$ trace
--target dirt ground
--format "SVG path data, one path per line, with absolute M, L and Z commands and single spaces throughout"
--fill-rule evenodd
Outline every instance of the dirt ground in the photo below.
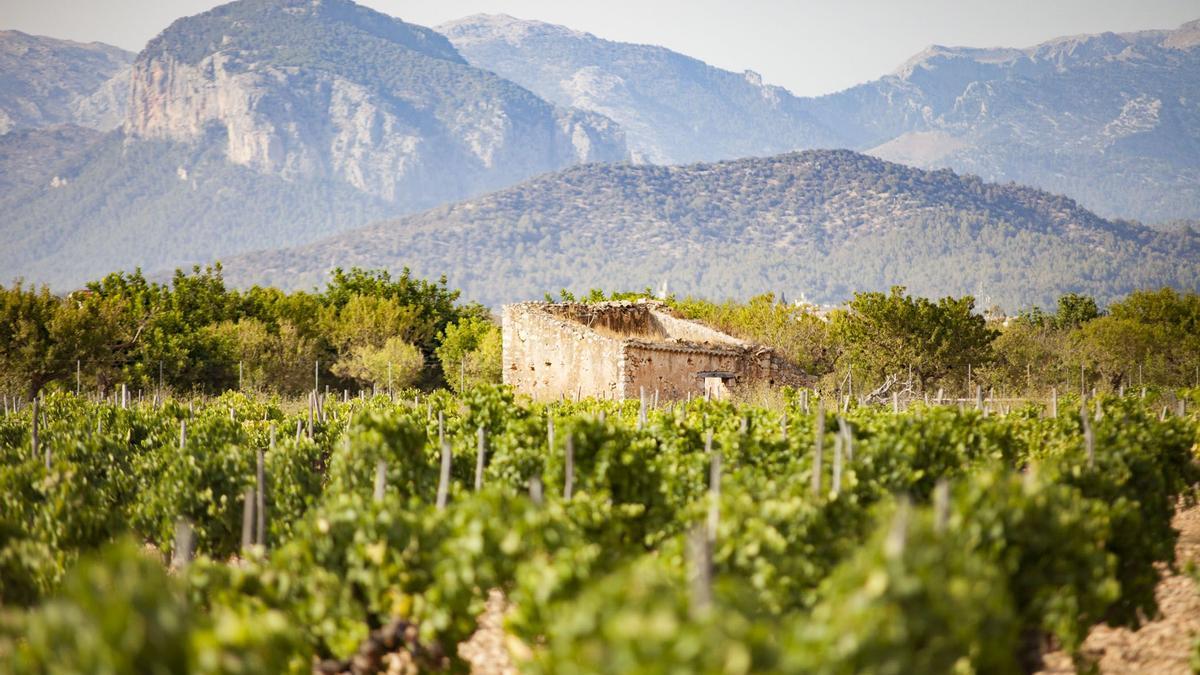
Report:
M 1192 648 L 1200 631 L 1200 593 L 1192 579 L 1185 574 L 1166 573 L 1155 592 L 1163 614 L 1154 621 L 1146 624 L 1136 631 L 1098 626 L 1093 628 L 1084 644 L 1084 654 L 1094 662 L 1098 662 L 1101 673 L 1107 675 L 1153 674 L 1158 675 L 1189 675 Z M 1175 515 L 1174 526 L 1181 531 L 1176 550 L 1177 565 L 1181 571 L 1189 561 L 1200 565 L 1200 506 L 1181 510 Z M 1047 656 L 1043 675 L 1057 675 L 1075 672 L 1069 657 L 1060 651 Z
M 505 633 L 503 629 L 503 617 L 507 605 L 503 594 L 498 590 L 492 590 L 489 596 L 484 614 L 480 616 L 478 629 L 467 642 L 460 644 L 458 651 L 459 656 L 469 663 L 472 675 L 515 675 L 519 672 L 514 666 L 505 645 Z

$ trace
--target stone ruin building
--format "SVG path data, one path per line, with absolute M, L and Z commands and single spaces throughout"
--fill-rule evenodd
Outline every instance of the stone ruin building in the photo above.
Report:
M 706 394 L 721 399 L 733 391 L 764 385 L 806 385 L 808 377 L 769 348 L 743 341 L 699 323 L 674 316 L 661 302 L 642 301 L 634 302 L 572 303 L 526 302 L 502 307 L 503 380 L 517 391 L 542 401 L 590 397 L 614 399 L 653 397 L 671 401 Z

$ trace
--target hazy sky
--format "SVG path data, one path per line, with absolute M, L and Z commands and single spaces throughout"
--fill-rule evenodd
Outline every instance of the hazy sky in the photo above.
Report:
M 769 83 L 783 85 L 801 95 L 825 94 L 888 73 L 913 54 L 931 44 L 981 46 L 1027 46 L 1059 35 L 1172 27 L 1200 17 L 1200 0 L 608 0 L 583 2 L 576 0 L 365 0 L 361 3 L 408 21 L 429 26 L 474 13 L 503 13 L 562 24 L 610 39 L 662 45 L 732 71 L 750 69 L 760 72 Z M 177 17 L 199 12 L 222 3 L 214 0 L 0 0 L 0 27 L 83 41 L 99 40 L 135 51 Z

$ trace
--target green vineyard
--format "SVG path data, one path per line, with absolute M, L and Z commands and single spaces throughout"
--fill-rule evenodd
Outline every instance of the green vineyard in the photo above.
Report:
M 1038 402 L 992 410 L 991 404 L 839 406 L 811 391 L 784 390 L 781 405 L 765 407 L 699 399 L 662 404 L 584 400 L 534 404 L 499 386 L 477 386 L 461 393 L 409 391 L 371 397 L 310 397 L 309 406 L 235 393 L 195 400 L 98 401 L 49 392 L 33 403 L 5 405 L 0 432 L 0 664 L 15 673 L 206 673 L 467 671 L 461 648 L 480 631 L 480 615 L 497 612 L 503 657 L 524 673 L 613 673 L 1014 673 L 1035 671 L 1048 650 L 1063 649 L 1087 668 L 1080 646 L 1093 624 L 1135 627 L 1155 616 L 1160 566 L 1174 562 L 1175 509 L 1190 504 L 1199 480 L 1197 390 L 1057 398 L 1055 412 Z

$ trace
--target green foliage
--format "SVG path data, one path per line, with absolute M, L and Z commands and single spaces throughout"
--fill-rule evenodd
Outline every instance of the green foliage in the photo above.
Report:
M 684 590 L 686 585 L 677 572 L 653 556 L 644 556 L 614 573 L 595 580 L 572 601 L 557 608 L 547 625 L 545 643 L 522 668 L 532 673 L 645 673 L 678 672 L 738 674 L 770 671 L 778 659 L 770 625 L 753 621 L 731 607 L 720 605 L 703 611 L 695 607 Z M 736 598 L 737 592 L 732 588 L 721 595 Z
M 331 458 L 327 490 L 332 494 L 351 494 L 368 495 L 372 493 L 378 464 L 382 461 L 386 466 L 386 491 L 400 495 L 401 499 L 417 498 L 425 500 L 431 499 L 436 490 L 440 470 L 427 452 L 424 428 L 402 413 L 373 411 L 358 415 L 346 432 L 343 448 Z
M 1052 633 L 1072 655 L 1080 648 L 1090 626 L 1102 620 L 1105 610 L 1122 595 L 1115 568 L 1117 559 L 1105 549 L 1113 534 L 1107 507 L 1070 486 L 1043 482 L 1037 475 L 1013 476 L 1003 471 L 983 471 L 961 486 L 956 495 L 950 526 L 964 548 L 978 553 L 998 566 L 1023 630 Z
M 756 296 L 744 303 L 728 301 L 718 304 L 695 298 L 669 302 L 671 307 L 687 318 L 700 321 L 726 332 L 750 341 L 773 346 L 786 358 L 810 373 L 821 373 L 832 369 L 835 351 L 830 339 L 828 325 L 804 306 L 787 304 L 770 293 Z
M 1076 328 L 1099 317 L 1100 311 L 1094 298 L 1074 293 L 1069 293 L 1059 297 L 1057 308 L 1054 318 L 1054 323 L 1060 328 Z
M 1174 557 L 1171 515 L 1200 482 L 1195 416 L 1162 419 L 1138 397 L 1104 397 L 1088 406 L 1094 441 L 1090 459 L 1074 397 L 1062 396 L 1058 418 L 916 406 L 904 414 L 866 405 L 826 420 L 821 461 L 817 461 L 816 415 L 802 413 L 794 391 L 783 397 L 788 425 L 780 411 L 703 399 L 649 410 L 643 425 L 636 401 L 532 402 L 491 384 L 425 398 L 328 400 L 308 436 L 306 413 L 287 415 L 278 403 L 231 392 L 193 405 L 136 403 L 128 409 L 53 393 L 41 399 L 40 441 L 52 458 L 30 452 L 30 408 L 0 416 L 0 589 L 0 653 L 62 664 L 26 636 L 28 626 L 49 626 L 67 606 L 95 608 L 115 602 L 114 623 L 85 647 L 101 656 L 111 649 L 134 659 L 151 648 L 117 641 L 147 611 L 180 617 L 179 652 L 146 657 L 177 672 L 304 672 L 317 659 L 349 659 L 374 631 L 396 621 L 412 622 L 420 667 L 461 669 L 456 647 L 473 633 L 493 591 L 510 601 L 503 628 L 523 667 L 540 673 L 590 670 L 721 672 L 1006 672 L 1031 667 L 1051 637 L 1076 656 L 1086 631 L 1100 620 L 1131 627 L 1157 611 L 1153 594 L 1160 567 Z M 254 483 L 256 454 L 265 450 L 266 545 L 238 552 L 244 491 Z M 180 517 L 192 523 L 199 557 L 162 588 L 160 575 Z M 80 589 L 72 579 L 99 569 L 148 578 L 147 596 L 118 585 L 101 600 L 100 582 Z M 159 560 L 120 553 L 100 564 L 75 562 L 128 533 L 161 552 Z M 711 603 L 693 582 L 706 557 L 692 539 L 713 516 Z M 438 417 L 453 459 L 446 507 L 435 506 L 439 477 Z M 486 430 L 481 488 L 475 489 L 476 432 Z M 564 495 L 567 444 L 573 449 L 572 497 Z M 709 472 L 720 454 L 720 499 L 713 498 Z M 386 484 L 382 499 L 372 497 L 381 460 Z M 53 631 L 95 620 L 86 613 Z M 180 422 L 188 425 L 187 441 L 179 448 Z M 948 499 L 936 486 L 949 481 Z
M 296 657 L 300 643 L 293 629 L 278 612 L 223 608 L 211 615 L 193 613 L 174 578 L 133 541 L 123 539 L 80 563 L 67 577 L 59 593 L 43 605 L 13 619 L 12 632 L 0 630 L 0 660 L 7 662 L 13 673 L 145 673 L 149 674 L 303 672 L 304 659 Z
M 18 284 L 0 291 L 0 392 L 30 396 L 51 385 L 67 389 L 113 391 L 123 384 L 132 392 L 200 391 L 215 392 L 241 386 L 249 390 L 296 393 L 312 389 L 315 364 L 319 381 L 339 388 L 369 384 L 387 385 L 387 364 L 391 363 L 393 387 L 436 383 L 439 369 L 425 367 L 448 334 L 445 329 L 460 320 L 471 329 L 457 338 L 484 378 L 499 377 L 499 335 L 490 333 L 480 306 L 457 304 L 458 292 L 448 289 L 444 278 L 435 283 L 415 278 L 406 270 L 395 279 L 387 271 L 336 270 L 324 294 L 291 293 L 255 287 L 243 292 L 226 288 L 221 266 L 177 272 L 169 283 L 151 282 L 140 272 L 112 274 L 65 298 Z
M 844 350 L 839 363 L 861 369 L 874 382 L 889 376 L 904 376 L 909 371 L 922 388 L 953 373 L 965 372 L 968 365 L 986 363 L 992 359 L 991 343 L 996 333 L 988 328 L 983 317 L 974 313 L 974 297 L 944 298 L 935 303 L 927 299 L 907 296 L 903 287 L 893 287 L 889 293 L 857 293 L 844 312 L 840 312 L 834 317 L 831 329 Z
M 187 423 L 186 442 L 180 447 L 178 430 L 158 437 L 133 463 L 134 476 L 143 486 L 130 508 L 130 520 L 133 527 L 164 551 L 172 550 L 177 521 L 184 518 L 194 526 L 197 550 L 218 558 L 225 558 L 237 551 L 240 545 L 245 491 L 253 485 L 258 444 L 254 443 L 241 424 L 230 420 L 227 412 L 218 409 Z
M 448 325 L 440 337 L 441 345 L 435 350 L 448 384 L 456 391 L 461 393 L 464 388 L 470 388 L 483 384 L 496 384 L 502 380 L 502 349 L 500 328 L 487 318 L 476 316 L 467 316 L 456 323 Z
M 785 652 L 783 672 L 889 674 L 970 672 L 1017 673 L 1018 620 L 1005 586 L 1005 576 L 992 560 L 951 535 L 937 532 L 924 511 L 916 513 L 912 523 L 903 507 L 893 523 L 886 522 L 846 564 L 838 568 L 821 587 L 822 600 L 809 616 L 795 622 Z
M 417 348 L 398 337 L 390 337 L 381 347 L 359 346 L 353 347 L 350 352 L 335 364 L 332 370 L 334 374 L 360 383 L 367 384 L 384 391 L 389 391 L 393 388 L 407 388 L 417 383 L 425 369 L 425 359 Z

